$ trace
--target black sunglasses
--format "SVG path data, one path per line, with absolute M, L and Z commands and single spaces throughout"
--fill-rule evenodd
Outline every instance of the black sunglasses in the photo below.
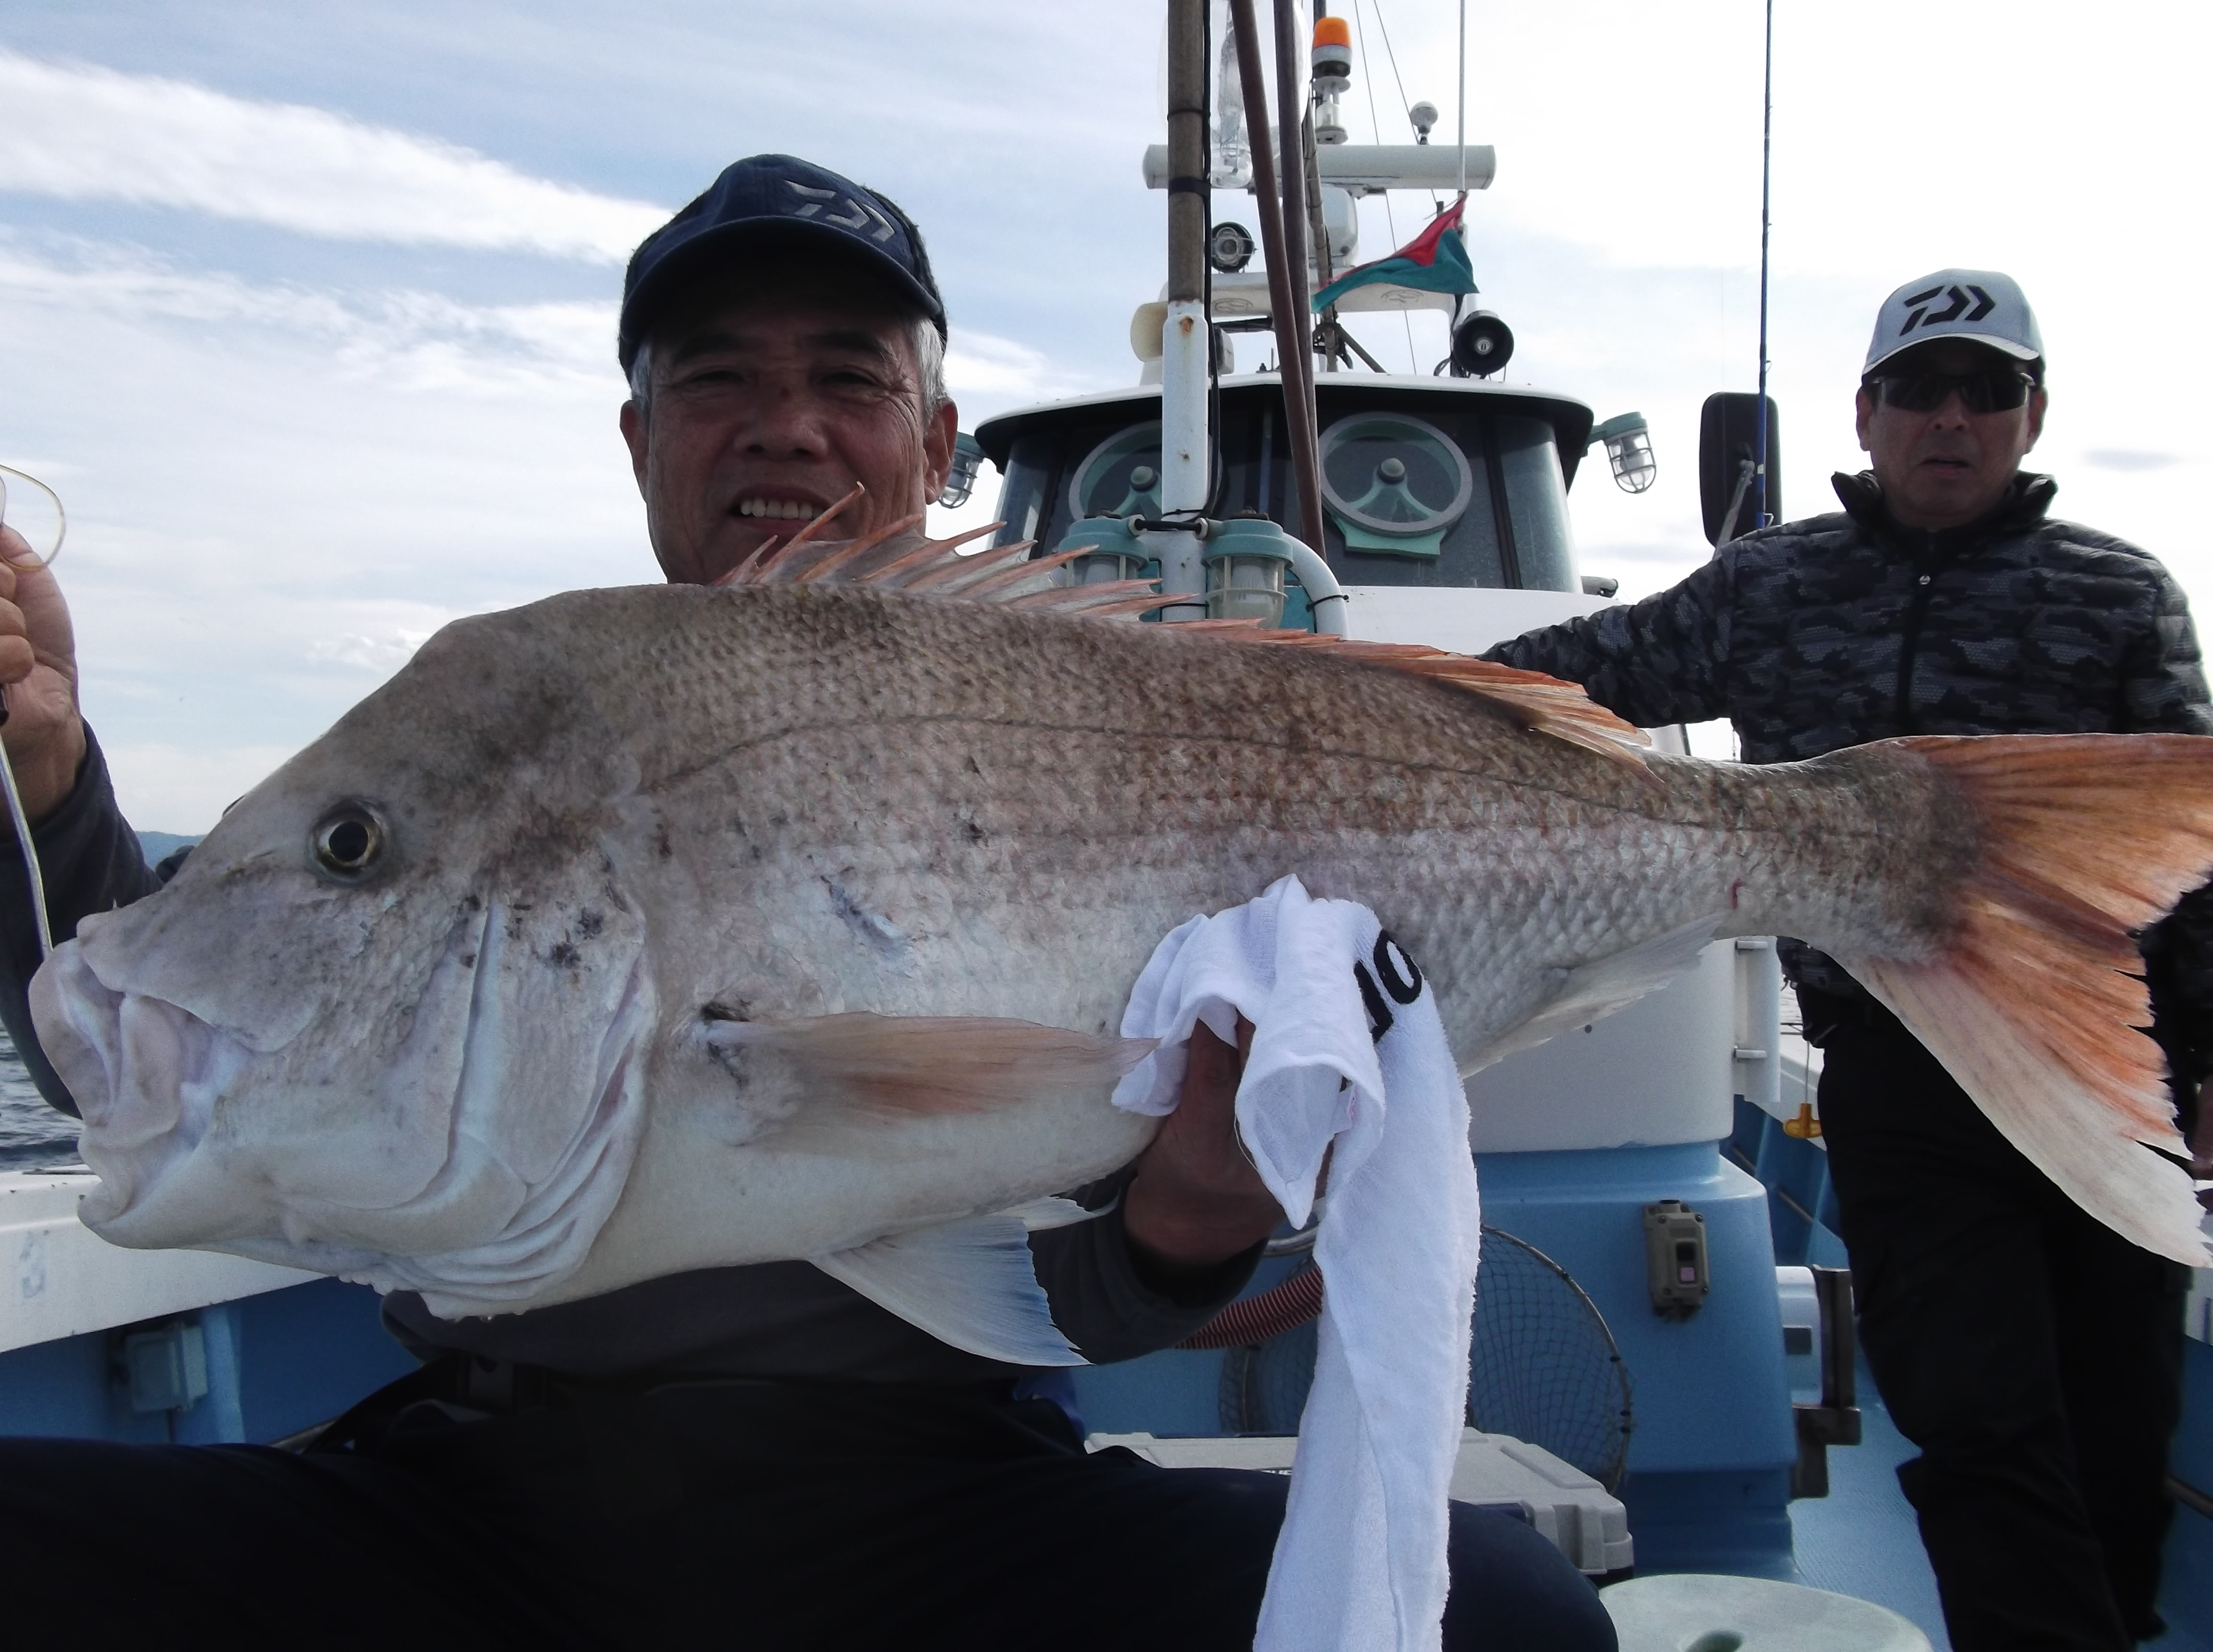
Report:
M 1967 411 L 1978 414 L 2018 409 L 2025 403 L 2034 383 L 2030 375 L 2019 369 L 2006 369 L 1955 375 L 1929 373 L 1875 378 L 1871 381 L 1880 404 L 1904 411 L 1930 411 L 1942 406 L 1955 389 Z

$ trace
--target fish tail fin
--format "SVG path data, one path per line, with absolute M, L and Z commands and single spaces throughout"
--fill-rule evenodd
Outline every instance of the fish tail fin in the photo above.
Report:
M 1936 766 L 1977 826 L 1980 855 L 1955 891 L 1948 933 L 1933 955 L 1912 962 L 1840 954 L 1840 961 L 1926 1044 L 2008 1139 L 2088 1212 L 2143 1248 L 2198 1266 L 2211 1261 L 2188 1173 L 2167 1155 L 2183 1155 L 2158 1046 L 2142 1031 L 2151 1020 L 2134 936 L 2213 871 L 2213 738 L 2167 735 L 1915 738 L 1890 742 Z

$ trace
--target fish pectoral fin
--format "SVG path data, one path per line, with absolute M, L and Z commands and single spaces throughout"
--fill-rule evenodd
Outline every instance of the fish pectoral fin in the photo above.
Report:
M 1022 1210 L 893 1235 L 812 1259 L 818 1268 L 942 1342 L 987 1358 L 1023 1366 L 1070 1366 L 1086 1363 L 1054 1323 L 1046 1295 L 1036 1277 L 1027 1241 L 1029 1224 Z
M 1566 972 L 1558 990 L 1533 1017 L 1475 1052 L 1463 1065 L 1464 1076 L 1508 1056 L 1537 1045 L 1569 1029 L 1605 1017 L 1660 988 L 1692 966 L 1722 921 L 1719 914 L 1694 921 L 1631 948 Z
M 902 1017 L 859 1012 L 782 1021 L 708 1021 L 700 1033 L 708 1046 L 723 1051 L 757 1050 L 789 1059 L 814 1095 L 846 1100 L 866 1110 L 893 1117 L 980 1112 L 1086 1085 L 1110 1085 L 1153 1051 L 1155 1040 L 1098 1037 L 1012 1019 L 974 1017 Z
M 1093 1220 L 1107 1213 L 1113 1204 L 1096 1210 L 1088 1209 L 1071 1199 L 1058 1196 L 1049 1196 L 1015 1208 L 1002 1214 L 1022 1222 L 1027 1231 L 1036 1232 Z

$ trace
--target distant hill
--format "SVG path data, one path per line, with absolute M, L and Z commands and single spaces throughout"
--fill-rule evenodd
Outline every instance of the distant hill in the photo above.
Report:
M 202 834 L 184 835 L 156 832 L 142 831 L 137 833 L 147 863 L 151 867 L 180 848 L 198 843 Z

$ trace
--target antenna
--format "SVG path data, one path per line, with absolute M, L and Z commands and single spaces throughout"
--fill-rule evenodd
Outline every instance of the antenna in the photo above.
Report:
M 1466 186 L 1466 0 L 1459 0 L 1459 77 L 1457 140 L 1460 149 L 1460 168 L 1459 190 L 1465 196 Z
M 1768 342 L 1771 152 L 1773 0 L 1766 0 L 1764 85 L 1762 197 L 1760 251 L 1759 363 L 1758 381 L 1758 448 L 1754 503 L 1754 522 L 1757 527 L 1770 526 L 1773 519 L 1768 510 L 1769 347 Z

